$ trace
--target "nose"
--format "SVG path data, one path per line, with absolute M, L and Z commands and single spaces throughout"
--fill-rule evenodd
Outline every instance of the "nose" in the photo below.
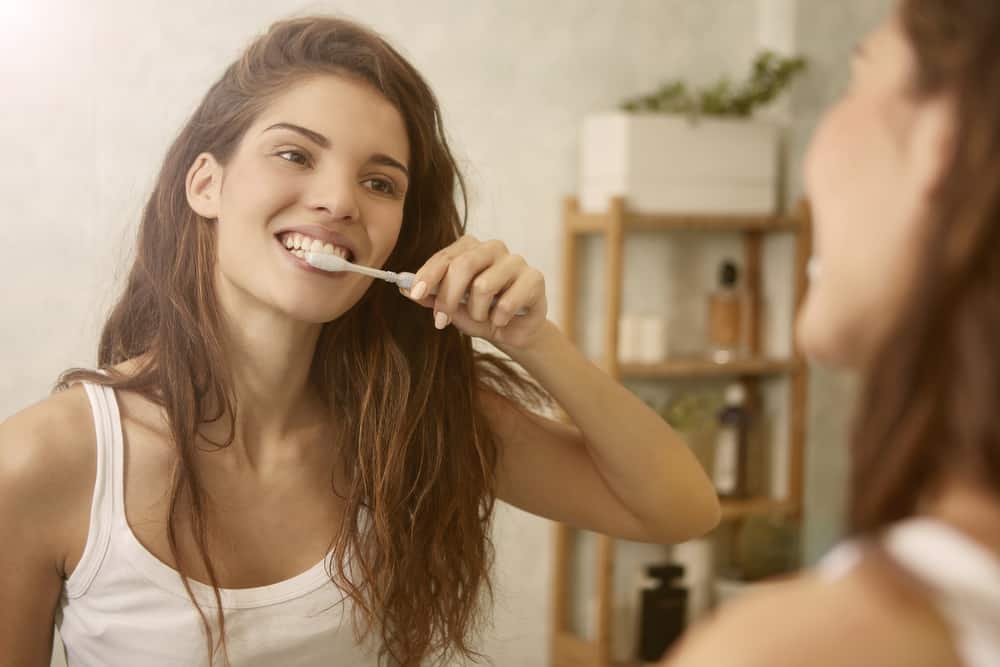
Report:
M 308 196 L 308 207 L 312 210 L 319 212 L 326 218 L 336 221 L 347 222 L 357 221 L 359 214 L 358 202 L 356 197 L 354 180 L 344 175 L 333 175 L 321 179 L 317 179 Z

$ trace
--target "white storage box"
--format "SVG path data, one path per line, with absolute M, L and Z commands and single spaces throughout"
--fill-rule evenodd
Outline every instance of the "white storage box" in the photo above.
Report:
M 583 212 L 606 212 L 611 196 L 623 195 L 630 210 L 642 213 L 694 213 L 770 215 L 777 211 L 780 128 L 774 123 L 749 119 L 722 119 L 702 116 L 696 122 L 683 115 L 612 112 L 587 117 L 584 122 L 580 154 L 579 202 Z

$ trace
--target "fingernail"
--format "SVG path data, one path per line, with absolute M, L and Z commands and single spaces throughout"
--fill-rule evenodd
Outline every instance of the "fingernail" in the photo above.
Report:
M 435 313 L 435 327 L 439 330 L 443 330 L 450 322 L 449 316 L 445 313 L 440 311 Z
M 412 288 L 410 292 L 411 298 L 415 300 L 419 300 L 423 298 L 426 294 L 427 290 L 427 285 L 424 281 L 420 281 L 415 284 Z

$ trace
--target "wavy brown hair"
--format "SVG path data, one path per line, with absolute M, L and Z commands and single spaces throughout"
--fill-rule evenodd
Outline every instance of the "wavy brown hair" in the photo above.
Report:
M 390 289 L 370 289 L 350 311 L 323 326 L 311 366 L 310 385 L 328 404 L 348 486 L 332 490 L 345 500 L 345 518 L 333 541 L 329 576 L 351 599 L 358 641 L 374 635 L 380 660 L 408 667 L 454 656 L 479 658 L 471 642 L 487 620 L 493 547 L 488 534 L 494 501 L 498 445 L 484 413 L 480 390 L 502 393 L 526 407 L 545 401 L 541 390 L 500 358 L 474 351 L 470 339 L 452 328 L 438 333 L 420 308 Z M 231 431 L 222 448 L 232 443 L 238 405 L 224 353 L 221 318 L 214 287 L 215 227 L 189 208 L 184 177 L 197 155 L 207 151 L 225 166 L 248 128 L 267 105 L 302 79 L 320 74 L 348 76 L 365 81 L 396 107 L 404 119 L 411 148 L 411 184 L 407 192 L 399 241 L 385 265 L 396 270 L 412 269 L 464 233 L 467 202 L 460 175 L 446 140 L 436 98 L 419 73 L 378 35 L 351 22 L 328 17 L 304 17 L 278 22 L 252 43 L 211 88 L 170 147 L 140 222 L 136 257 L 123 292 L 102 331 L 98 353 L 99 372 L 75 368 L 61 375 L 58 387 L 85 380 L 141 394 L 165 410 L 177 457 L 167 528 L 170 550 L 206 631 L 210 663 L 217 649 L 226 657 L 225 622 L 213 558 L 208 549 L 207 497 L 194 456 L 200 425 L 228 418 Z M 190 590 L 187 566 L 178 547 L 178 532 L 188 525 L 216 597 L 220 636 L 214 641 L 211 625 Z M 138 358 L 143 360 L 134 374 L 116 373 L 114 365 Z M 188 523 L 179 521 L 186 507 Z
M 904 0 L 899 7 L 902 28 L 915 54 L 916 72 L 911 94 L 919 100 L 945 94 L 953 104 L 955 129 L 948 163 L 929 203 L 929 228 L 917 275 L 905 306 L 870 369 L 852 444 L 849 520 L 851 533 L 871 533 L 917 512 L 922 499 L 949 475 L 957 475 L 1000 496 L 1000 315 L 1000 35 L 1000 4 L 995 0 Z

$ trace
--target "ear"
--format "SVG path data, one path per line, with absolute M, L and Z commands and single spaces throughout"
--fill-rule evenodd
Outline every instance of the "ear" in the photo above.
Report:
M 928 196 L 940 181 L 949 165 L 954 146 L 955 114 L 953 102 L 950 96 L 940 94 L 933 98 L 921 102 L 916 114 L 912 128 L 911 139 L 910 165 L 914 180 L 924 197 Z
M 186 179 L 186 194 L 189 205 L 199 216 L 211 220 L 218 220 L 220 209 L 220 197 L 223 169 L 214 156 L 209 153 L 202 153 L 196 157 L 188 171 Z

